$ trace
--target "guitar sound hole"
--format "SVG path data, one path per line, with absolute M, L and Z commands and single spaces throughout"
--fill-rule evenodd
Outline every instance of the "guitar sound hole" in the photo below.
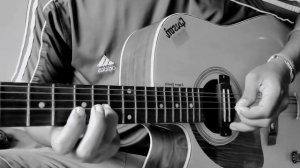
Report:
M 203 109 L 202 114 L 204 118 L 204 123 L 207 128 L 214 133 L 219 133 L 220 131 L 220 126 L 218 120 L 218 112 L 217 108 L 219 108 L 219 105 L 217 95 L 211 94 L 209 93 L 216 93 L 218 81 L 216 80 L 211 80 L 205 85 L 204 90 L 205 94 L 203 94 L 203 98 L 201 99 L 203 103 L 202 104 Z
M 235 105 L 235 100 L 233 96 L 231 90 L 229 95 L 230 103 L 226 102 L 226 107 L 224 110 L 223 98 L 221 95 L 221 93 L 218 88 L 219 81 L 216 79 L 214 79 L 207 82 L 203 89 L 204 94 L 201 100 L 203 102 L 202 105 L 203 109 L 202 114 L 203 119 L 204 117 L 204 123 L 207 128 L 212 132 L 216 134 L 218 134 L 222 136 L 231 136 L 229 135 L 221 135 L 221 130 L 228 129 L 229 125 L 235 118 L 235 112 L 232 108 L 228 109 L 228 107 L 234 107 Z M 224 120 L 228 121 L 225 124 Z

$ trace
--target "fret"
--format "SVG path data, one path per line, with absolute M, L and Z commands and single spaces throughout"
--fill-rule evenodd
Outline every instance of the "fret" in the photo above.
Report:
M 187 105 L 187 109 L 188 113 L 187 115 L 188 117 L 188 121 L 189 123 L 193 123 L 194 121 L 194 106 L 193 99 L 192 88 L 188 88 L 186 89 L 187 91 L 187 103 L 188 101 Z
M 164 123 L 167 123 L 167 107 L 168 109 L 167 105 L 166 100 L 167 102 L 166 97 L 166 89 L 167 88 L 163 87 L 163 91 L 164 103 L 163 101 L 164 105 Z
M 147 120 L 147 116 L 146 111 L 147 111 L 146 107 L 146 103 L 145 98 L 146 98 L 145 87 L 135 87 L 135 98 L 136 102 L 135 105 L 137 109 L 136 108 L 137 114 L 137 123 L 148 123 L 146 122 Z
M 179 96 L 178 94 L 179 98 L 180 110 L 179 118 L 180 116 L 179 122 L 182 122 L 182 107 L 184 107 L 182 103 L 181 89 L 182 88 L 177 89 L 179 90 Z
M 173 106 L 174 104 L 172 92 L 172 87 L 168 87 L 164 88 L 165 90 L 165 108 L 166 112 L 165 119 L 166 117 L 165 122 L 168 123 L 172 123 L 173 119 L 174 110 L 174 106 Z
M 123 90 L 122 93 L 122 120 L 124 124 L 125 122 L 125 117 L 126 117 L 124 103 L 124 97 Z M 123 85 L 122 87 L 122 90 L 124 89 Z
M 155 122 L 158 123 L 158 109 L 157 96 L 157 87 L 154 87 L 155 103 Z
M 180 96 L 182 101 L 181 102 L 181 108 L 182 106 L 181 113 L 181 121 L 179 122 L 184 122 L 184 123 L 188 121 L 188 106 L 187 89 L 185 88 L 180 88 L 181 92 L 180 90 Z
M 186 88 L 184 89 L 185 93 L 184 95 L 185 97 L 185 109 L 184 107 L 186 114 L 185 112 L 186 122 L 188 122 L 190 117 L 189 116 L 189 104 L 188 89 Z
M 185 106 L 184 103 L 183 103 L 185 99 L 182 96 L 183 93 L 185 93 L 181 91 L 181 88 L 175 87 L 173 88 L 174 106 L 174 122 L 182 122 L 184 120 L 183 111 Z
M 201 114 L 201 99 L 200 92 L 200 88 L 197 88 L 197 92 L 198 104 L 198 108 L 199 106 L 198 111 L 198 122 L 201 122 L 201 117 L 202 119 Z
M 125 107 L 124 100 L 124 95 L 123 91 L 124 87 L 122 86 L 109 86 L 111 87 L 106 87 L 106 92 L 105 93 L 107 97 L 106 97 L 107 99 L 105 101 L 109 101 L 110 106 L 114 109 L 120 119 L 120 123 L 126 123 L 127 119 L 126 118 L 125 119 L 126 115 L 125 111 L 126 112 L 124 108 Z M 108 104 L 107 102 L 105 103 L 102 104 Z M 108 92 L 107 90 L 108 88 L 109 90 Z M 109 95 L 106 94 L 110 93 L 109 94 Z
M 155 93 L 155 88 L 153 87 L 146 87 L 147 102 L 148 114 L 147 119 L 148 117 L 148 122 L 151 123 L 156 123 L 156 105 L 155 98 L 156 100 Z
M 40 84 L 32 83 L 30 87 L 30 94 L 29 92 L 30 102 L 29 104 L 30 108 L 30 126 L 36 126 L 51 125 L 52 115 L 52 98 L 51 91 L 52 93 L 51 84 Z
M 73 85 L 73 108 L 77 107 L 76 106 L 76 85 Z
M 107 104 L 111 105 L 110 94 L 111 96 L 110 92 L 111 90 L 109 84 L 107 87 Z
M 134 85 L 133 89 L 132 93 L 133 91 L 134 105 L 134 111 L 135 119 L 135 123 L 138 123 L 138 119 L 136 118 L 138 118 L 137 109 L 137 99 L 136 101 L 137 97 L 136 85 L 135 87 Z
M 200 116 L 199 118 L 200 112 L 200 104 L 198 94 L 199 93 L 199 89 L 197 88 L 193 88 L 193 94 L 194 110 L 194 114 L 195 122 L 198 122 L 196 123 L 200 122 Z
M 55 124 L 55 84 L 52 84 L 51 87 L 51 105 L 52 103 L 51 108 L 51 125 L 54 126 Z
M 134 87 L 130 86 L 122 86 L 122 90 L 123 100 L 122 100 L 124 105 L 125 115 L 125 123 L 137 123 L 137 117 L 135 111 L 135 105 L 134 101 L 135 97 L 134 92 Z
M 165 123 L 166 121 L 165 113 L 166 113 L 165 99 L 164 92 L 164 88 L 162 87 L 157 87 L 156 90 L 156 94 L 157 110 L 157 123 Z
M 27 100 L 26 115 L 26 126 L 30 126 L 30 83 L 28 83 L 27 90 L 27 97 L 26 102 Z
M 76 104 L 74 102 L 75 97 L 74 92 L 76 92 L 76 91 L 72 85 L 59 84 L 55 84 L 54 90 L 54 94 L 55 114 L 55 118 L 54 118 L 56 127 L 57 126 L 61 126 L 65 124 L 72 110 Z
M 144 112 L 146 112 L 145 119 L 145 123 L 149 123 L 148 118 L 149 114 L 148 113 L 148 108 L 147 101 L 148 103 L 147 94 L 147 88 L 145 85 L 144 90 L 145 103 L 145 107 L 146 111 Z
M 94 85 L 90 86 L 92 87 L 91 90 L 91 106 L 93 107 L 95 105 L 95 101 L 94 96 L 95 98 L 94 88 L 95 90 Z
M 172 116 L 172 121 L 170 122 L 174 123 L 175 110 L 174 97 L 174 87 L 172 87 L 171 90 L 172 104 L 172 113 L 171 118 Z
M 192 109 L 193 119 L 192 121 L 194 124 L 195 120 L 195 100 L 194 95 L 195 97 L 194 92 L 194 88 L 191 88 L 192 92 L 191 97 L 192 95 L 192 106 L 193 104 Z

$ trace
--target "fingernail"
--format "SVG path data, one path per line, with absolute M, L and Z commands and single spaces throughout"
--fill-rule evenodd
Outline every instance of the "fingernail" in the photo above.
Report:
M 235 106 L 235 109 L 238 114 L 240 114 L 241 108 L 240 110 L 240 106 Z
M 106 115 L 105 114 L 105 110 L 103 109 L 103 105 L 98 104 L 93 107 L 95 112 L 99 115 L 102 116 Z
M 97 112 L 101 112 L 102 110 L 101 109 L 101 105 L 98 104 L 94 106 L 94 110 Z
M 75 110 L 76 113 L 80 116 L 84 116 L 85 114 L 85 110 L 84 109 L 80 107 L 76 107 Z
M 234 131 L 238 131 L 238 130 L 235 126 L 231 125 L 230 124 L 230 129 Z

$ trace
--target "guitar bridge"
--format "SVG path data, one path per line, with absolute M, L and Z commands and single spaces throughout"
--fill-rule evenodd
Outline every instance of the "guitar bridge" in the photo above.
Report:
M 232 112 L 233 113 L 235 113 L 233 109 L 234 109 L 234 106 L 231 104 L 235 101 L 234 100 L 230 84 L 230 80 L 229 76 L 225 75 L 219 75 L 219 82 L 217 86 L 217 90 L 219 94 L 220 98 L 219 99 L 219 108 L 220 106 L 219 115 L 220 135 L 223 136 L 230 136 L 232 133 L 231 129 L 229 128 L 230 124 L 233 120 Z
M 296 111 L 297 109 L 297 114 L 296 119 L 299 120 L 300 118 L 300 101 L 298 96 L 296 92 L 294 92 L 294 96 L 296 100 L 297 107 Z

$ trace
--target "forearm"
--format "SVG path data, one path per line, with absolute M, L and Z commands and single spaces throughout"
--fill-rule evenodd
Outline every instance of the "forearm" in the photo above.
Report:
M 295 31 L 292 33 L 291 33 L 288 41 L 284 47 L 280 52 L 280 54 L 282 54 L 286 56 L 290 59 L 291 59 L 294 64 L 295 68 L 295 72 L 296 74 L 299 73 L 300 69 L 300 15 L 299 15 L 296 21 L 294 28 Z

